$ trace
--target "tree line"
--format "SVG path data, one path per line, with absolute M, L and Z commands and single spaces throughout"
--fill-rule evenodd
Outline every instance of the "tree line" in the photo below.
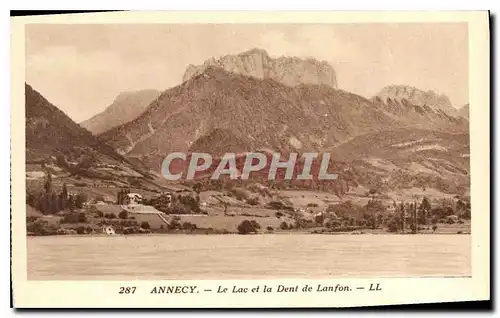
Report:
M 54 214 L 65 209 L 72 211 L 75 209 L 81 209 L 88 198 L 82 192 L 75 195 L 69 194 L 65 182 L 59 192 L 54 188 L 52 178 L 50 171 L 46 171 L 42 191 L 27 192 L 26 197 L 26 203 L 44 214 Z
M 449 217 L 454 216 L 458 223 L 462 220 L 468 220 L 471 218 L 470 207 L 470 201 L 458 198 L 452 199 L 441 199 L 431 204 L 430 200 L 426 197 L 422 197 L 421 201 L 416 200 L 409 202 L 392 203 L 392 207 L 385 204 L 379 199 L 371 198 L 365 206 L 361 206 L 354 204 L 350 201 L 346 201 L 339 204 L 330 205 L 325 212 L 320 214 L 315 217 L 315 223 L 332 229 L 339 228 L 369 228 L 373 229 L 385 227 L 391 232 L 406 232 L 417 233 L 419 229 L 428 225 L 435 225 L 439 223 L 455 223 L 454 219 Z M 393 213 L 389 212 L 390 207 Z

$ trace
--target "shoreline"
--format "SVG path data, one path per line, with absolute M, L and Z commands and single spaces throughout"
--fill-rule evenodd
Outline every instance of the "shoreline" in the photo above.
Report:
M 132 237 L 155 236 L 186 235 L 184 236 L 202 236 L 213 235 L 222 236 L 226 235 L 249 236 L 274 235 L 330 235 L 347 236 L 356 235 L 354 236 L 363 235 L 402 235 L 406 236 L 419 235 L 471 235 L 471 232 L 455 233 L 448 232 L 442 233 L 393 233 L 389 232 L 385 233 L 377 232 L 366 232 L 362 233 L 344 232 L 327 232 L 323 233 L 301 232 L 286 232 L 264 233 L 241 234 L 235 233 L 192 233 L 180 232 L 178 233 L 155 233 L 133 234 L 116 234 L 110 235 L 97 233 L 89 234 L 60 234 L 38 235 L 33 235 L 27 234 L 26 237 L 52 237 L 56 236 L 61 237 Z

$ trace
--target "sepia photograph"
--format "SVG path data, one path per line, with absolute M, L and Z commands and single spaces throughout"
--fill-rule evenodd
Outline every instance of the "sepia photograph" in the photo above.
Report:
M 19 194 L 18 206 L 23 217 L 27 281 L 138 281 L 318 279 L 451 278 L 470 279 L 473 275 L 472 223 L 489 217 L 489 210 L 479 211 L 472 202 L 471 159 L 474 141 L 469 120 L 475 110 L 488 112 L 489 104 L 474 103 L 471 97 L 471 38 L 468 21 L 332 23 L 270 22 L 242 23 L 115 23 L 25 23 L 24 28 L 24 105 L 23 146 L 24 194 Z M 316 292 L 351 291 L 352 287 L 313 284 Z M 175 287 L 150 287 L 147 293 L 175 293 Z M 272 291 L 297 292 L 299 285 L 285 283 Z M 196 287 L 183 286 L 178 293 L 196 293 Z M 230 285 L 233 293 L 247 291 Z

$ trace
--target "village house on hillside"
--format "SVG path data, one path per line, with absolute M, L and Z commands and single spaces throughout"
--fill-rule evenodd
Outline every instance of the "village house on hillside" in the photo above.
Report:
M 386 211 L 389 213 L 394 214 L 396 212 L 396 208 L 394 204 L 389 204 L 387 207 Z
M 135 204 L 139 204 L 141 203 L 143 198 L 142 197 L 140 194 L 136 193 L 127 193 L 124 202 L 127 205 Z

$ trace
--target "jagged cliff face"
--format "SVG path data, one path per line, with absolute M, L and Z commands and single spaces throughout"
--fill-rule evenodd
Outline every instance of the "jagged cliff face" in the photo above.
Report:
M 390 99 L 394 101 L 402 102 L 404 100 L 414 105 L 421 106 L 428 106 L 435 110 L 440 110 L 444 111 L 450 115 L 455 115 L 456 109 L 452 106 L 451 102 L 447 96 L 442 94 L 438 94 L 433 91 L 424 91 L 417 88 L 403 85 L 391 85 L 383 88 L 376 96 L 380 98 L 382 101 L 386 102 Z
M 191 78 L 204 72 L 208 67 L 213 66 L 221 68 L 229 72 L 262 79 L 272 79 L 285 85 L 292 86 L 303 84 L 324 84 L 337 89 L 337 83 L 335 69 L 325 61 L 318 61 L 314 59 L 301 59 L 294 57 L 287 57 L 271 58 L 265 50 L 257 49 L 253 49 L 236 55 L 228 55 L 224 56 L 219 59 L 212 58 L 205 61 L 203 65 L 196 66 L 192 65 L 188 66 L 183 77 L 183 81 L 187 81 Z

